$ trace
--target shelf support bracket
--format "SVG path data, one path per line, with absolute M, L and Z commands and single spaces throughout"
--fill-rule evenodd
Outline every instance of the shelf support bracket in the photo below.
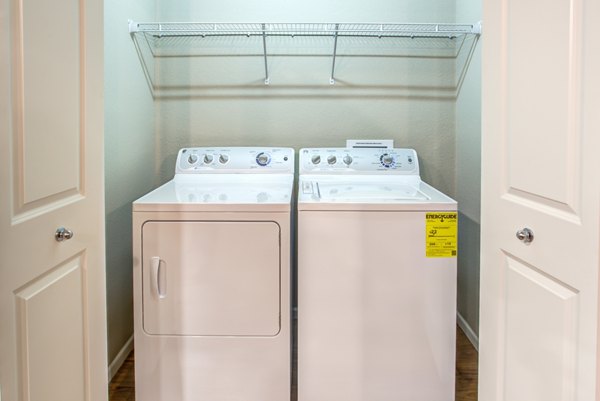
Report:
M 269 85 L 270 83 L 269 73 L 268 69 L 267 56 L 266 35 L 266 24 L 262 24 L 261 27 L 262 27 L 263 47 L 265 74 L 265 85 Z
M 134 21 L 130 19 L 129 18 L 128 23 L 129 32 L 132 36 L 135 32 L 136 34 L 139 30 L 138 24 Z
M 339 24 L 335 24 L 334 43 L 332 63 L 332 67 L 331 72 L 330 79 L 329 81 L 331 85 L 335 84 L 335 80 L 334 76 L 335 70 L 335 66 L 337 50 L 338 32 L 339 28 Z

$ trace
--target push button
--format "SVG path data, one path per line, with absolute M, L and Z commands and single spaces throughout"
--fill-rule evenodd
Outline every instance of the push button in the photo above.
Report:
M 303 182 L 302 185 L 302 190 L 304 194 L 313 194 L 313 186 L 312 182 Z

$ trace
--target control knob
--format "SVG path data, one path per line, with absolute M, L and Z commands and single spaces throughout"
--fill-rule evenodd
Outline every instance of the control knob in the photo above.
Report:
M 349 155 L 345 155 L 343 159 L 344 165 L 345 163 L 348 167 L 353 161 L 353 158 Z
M 258 164 L 261 166 L 267 166 L 271 160 L 271 158 L 269 154 L 262 152 L 257 155 L 256 160 L 257 164 Z
M 226 164 L 228 162 L 229 158 L 229 156 L 225 154 L 220 154 L 219 158 L 219 162 L 222 164 Z
M 387 154 L 383 154 L 380 159 L 382 165 L 387 168 L 391 167 L 394 163 L 394 158 L 393 156 L 386 153 Z
M 327 160 L 328 164 L 332 165 L 336 163 L 337 159 L 338 158 L 334 155 L 331 155 L 327 157 Z
M 209 154 L 205 154 L 203 158 L 203 162 L 206 164 L 208 164 L 212 163 L 213 159 L 213 155 Z
M 198 156 L 195 154 L 190 154 L 188 158 L 189 165 L 190 164 L 195 164 L 198 160 Z
M 319 164 L 321 162 L 321 158 L 320 155 L 316 154 L 318 155 L 313 155 L 311 159 L 311 162 L 315 165 Z

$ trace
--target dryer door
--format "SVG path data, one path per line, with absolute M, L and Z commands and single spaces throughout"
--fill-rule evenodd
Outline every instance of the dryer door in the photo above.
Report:
M 144 224 L 142 232 L 143 252 L 142 272 L 143 284 L 143 327 L 148 334 L 166 335 L 215 336 L 276 336 L 280 329 L 280 228 L 276 222 L 232 221 L 149 221 Z

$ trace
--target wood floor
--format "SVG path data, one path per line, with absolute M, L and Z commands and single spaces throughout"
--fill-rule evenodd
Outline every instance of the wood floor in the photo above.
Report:
M 457 349 L 456 362 L 456 396 L 455 401 L 477 401 L 478 377 L 478 353 L 462 331 L 463 330 L 457 328 L 457 338 L 456 345 Z
M 457 329 L 457 350 L 456 373 L 456 401 L 477 401 L 478 365 L 477 352 L 460 329 Z M 134 370 L 134 353 L 132 352 L 128 357 L 109 385 L 109 397 L 110 401 L 135 401 Z M 177 401 L 175 400 L 163 400 L 166 401 Z

